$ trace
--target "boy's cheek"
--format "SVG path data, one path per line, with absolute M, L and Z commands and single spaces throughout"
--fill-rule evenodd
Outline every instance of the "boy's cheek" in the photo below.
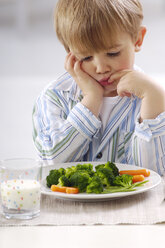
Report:
M 131 70 L 133 70 L 133 64 L 131 63 L 123 63 L 125 64 L 121 64 L 118 71 Z
M 127 70 L 133 70 L 134 62 L 134 58 L 130 57 L 132 58 L 130 58 L 125 57 L 121 59 L 116 67 L 118 70 L 118 71 Z
M 90 75 L 91 73 L 91 70 L 89 69 L 90 67 L 85 65 L 82 61 L 81 63 L 81 69 L 85 72 Z M 93 75 L 91 75 L 91 76 L 92 76 Z

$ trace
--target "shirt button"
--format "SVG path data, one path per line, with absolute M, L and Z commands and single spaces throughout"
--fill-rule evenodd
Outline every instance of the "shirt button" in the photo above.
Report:
M 99 154 L 95 157 L 98 159 L 102 158 L 102 152 L 98 153 Z

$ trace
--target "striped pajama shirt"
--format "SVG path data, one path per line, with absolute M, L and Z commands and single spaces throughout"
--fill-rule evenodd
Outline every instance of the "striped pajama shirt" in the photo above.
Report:
M 119 97 L 111 112 L 108 122 L 104 130 L 102 130 L 102 123 L 100 118 L 96 118 L 86 107 L 81 104 L 82 95 L 80 90 L 72 77 L 67 72 L 54 82 L 50 83 L 41 93 L 37 99 L 33 111 L 33 140 L 39 156 L 47 164 L 51 164 L 55 162 L 91 161 L 110 161 L 120 163 L 132 164 L 151 169 L 157 172 L 161 175 L 165 168 L 165 112 L 161 113 L 156 119 L 148 120 L 143 120 L 142 124 L 138 122 L 140 114 L 141 100 L 133 95 L 131 98 L 125 97 Z

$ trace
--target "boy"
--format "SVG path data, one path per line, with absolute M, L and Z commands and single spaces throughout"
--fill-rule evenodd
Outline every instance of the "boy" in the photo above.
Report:
M 142 24 L 143 14 L 141 5 L 139 0 L 59 0 L 56 7 L 55 16 L 56 33 L 68 53 L 66 57 L 65 68 L 67 72 L 54 82 L 46 87 L 37 100 L 33 114 L 33 122 L 34 128 L 33 137 L 35 145 L 41 158 L 47 163 L 54 162 L 89 161 L 111 161 L 132 164 L 149 168 L 162 174 L 165 166 L 165 95 L 163 89 L 150 78 L 134 66 L 134 60 L 135 52 L 140 51 L 146 31 L 146 28 Z

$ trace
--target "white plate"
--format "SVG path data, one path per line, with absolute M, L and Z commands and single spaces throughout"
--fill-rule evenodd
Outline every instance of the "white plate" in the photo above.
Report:
M 52 190 L 46 186 L 46 180 L 45 178 L 42 182 L 41 189 L 41 193 L 44 194 L 56 197 L 56 198 L 68 200 L 77 201 L 87 201 L 85 202 L 91 201 L 89 202 L 98 201 L 105 201 L 114 199 L 138 194 L 149 190 L 157 186 L 161 181 L 161 177 L 155 172 L 151 170 L 150 171 L 150 176 L 145 179 L 150 181 L 148 182 L 142 186 L 136 188 L 136 191 L 126 192 L 121 192 L 105 194 L 89 194 L 85 193 L 73 194 L 68 194 L 57 192 L 50 191 Z M 63 163 L 57 164 L 50 168 L 48 169 L 47 167 L 47 174 L 45 175 L 49 175 L 49 170 L 54 169 L 57 169 L 62 167 L 65 168 L 78 164 L 78 162 L 75 162 L 71 163 Z M 143 168 L 137 166 L 124 164 L 115 163 L 119 170 L 122 170 L 141 169 Z M 99 164 L 104 163 L 105 162 L 88 162 L 94 165 L 94 167 Z M 89 163 L 87 162 L 80 162 L 80 164 Z

